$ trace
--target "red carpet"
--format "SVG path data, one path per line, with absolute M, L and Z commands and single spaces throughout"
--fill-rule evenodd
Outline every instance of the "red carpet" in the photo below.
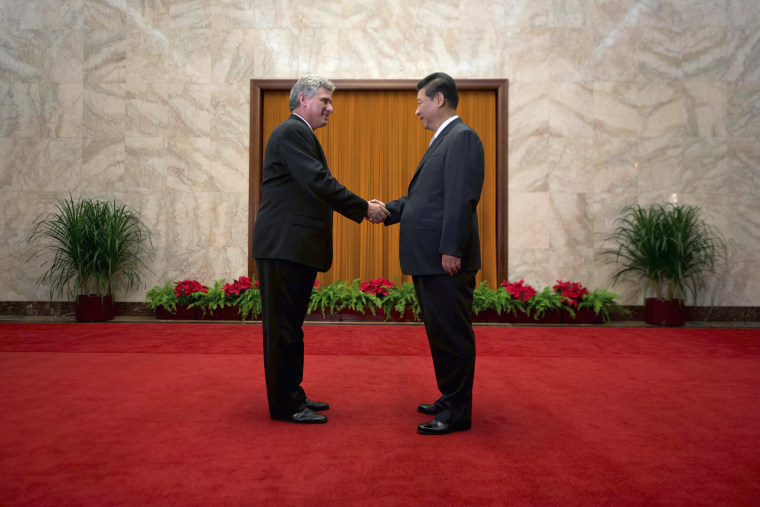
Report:
M 476 327 L 478 354 L 472 431 L 441 437 L 416 435 L 416 425 L 430 418 L 415 412 L 417 402 L 431 402 L 438 396 L 423 328 L 416 326 L 306 326 L 306 390 L 311 398 L 331 402 L 328 425 L 301 426 L 271 421 L 267 418 L 259 325 L 111 324 L 0 324 L 0 505 L 590 505 L 760 505 L 760 330 L 627 328 Z

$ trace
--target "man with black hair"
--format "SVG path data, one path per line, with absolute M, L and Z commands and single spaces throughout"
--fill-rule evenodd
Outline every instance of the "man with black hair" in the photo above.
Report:
M 386 226 L 400 222 L 400 262 L 402 271 L 412 277 L 430 345 L 437 383 L 442 396 L 432 404 L 420 404 L 417 411 L 435 416 L 433 420 L 418 426 L 418 433 L 436 435 L 470 429 L 475 360 L 475 344 L 471 316 L 476 273 L 481 267 L 480 248 L 476 207 L 480 199 L 484 177 L 484 150 L 478 135 L 458 117 L 456 110 L 459 99 L 455 81 L 445 73 L 434 73 L 419 81 L 416 113 L 425 129 L 433 131 L 434 136 L 409 185 L 407 195 L 385 204 L 391 215 L 385 221 Z

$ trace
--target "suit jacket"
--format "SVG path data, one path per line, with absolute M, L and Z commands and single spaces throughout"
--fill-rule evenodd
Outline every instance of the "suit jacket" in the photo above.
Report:
M 484 152 L 482 144 L 476 132 L 457 118 L 444 128 L 425 153 L 409 185 L 407 195 L 385 205 L 392 214 L 385 222 L 386 226 L 400 222 L 400 262 L 403 273 L 411 275 L 430 275 L 445 274 L 441 261 L 443 253 L 461 258 L 461 271 L 477 271 L 481 266 L 480 247 L 476 207 L 480 198 L 484 177 Z
M 304 120 L 292 114 L 289 118 L 277 126 L 270 136 L 266 146 L 262 172 L 262 198 L 254 226 L 252 252 L 254 258 L 287 260 L 316 268 L 320 271 L 327 271 L 332 263 L 332 220 L 333 210 L 361 224 L 368 209 L 368 202 L 347 189 L 331 175 L 324 153 L 316 136 Z

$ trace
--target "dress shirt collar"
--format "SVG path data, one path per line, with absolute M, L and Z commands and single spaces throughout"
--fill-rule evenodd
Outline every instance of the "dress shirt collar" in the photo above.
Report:
M 306 123 L 312 131 L 314 131 L 313 130 L 307 121 L 302 117 L 296 113 L 291 113 L 296 116 Z

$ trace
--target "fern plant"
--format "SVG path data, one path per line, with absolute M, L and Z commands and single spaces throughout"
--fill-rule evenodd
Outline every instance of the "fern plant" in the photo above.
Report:
M 578 310 L 585 308 L 591 309 L 596 316 L 601 316 L 604 322 L 610 322 L 612 315 L 626 315 L 631 313 L 627 310 L 616 301 L 619 297 L 617 294 L 611 292 L 605 288 L 592 291 L 585 295 L 578 303 Z
M 547 286 L 541 291 L 532 296 L 526 305 L 527 312 L 536 320 L 542 318 L 546 312 L 555 311 L 562 308 L 563 296 L 552 288 Z
M 503 313 L 510 314 L 517 316 L 521 313 L 527 313 L 526 307 L 527 303 L 514 297 L 503 287 L 492 289 L 485 280 L 473 291 L 473 313 L 477 314 L 482 311 L 492 309 L 496 311 L 499 316 Z
M 393 310 L 396 310 L 402 317 L 408 307 L 411 311 L 415 321 L 419 321 L 420 309 L 413 283 L 409 282 L 403 282 L 388 290 L 388 295 L 382 298 L 381 304 L 387 320 L 390 320 Z
M 223 286 L 226 279 L 222 278 L 214 281 L 213 286 L 208 288 L 208 292 L 200 292 L 195 294 L 196 300 L 189 304 L 188 307 L 192 308 L 196 307 L 201 309 L 204 315 L 208 312 L 213 315 L 215 310 L 234 305 L 233 300 L 227 296 Z

